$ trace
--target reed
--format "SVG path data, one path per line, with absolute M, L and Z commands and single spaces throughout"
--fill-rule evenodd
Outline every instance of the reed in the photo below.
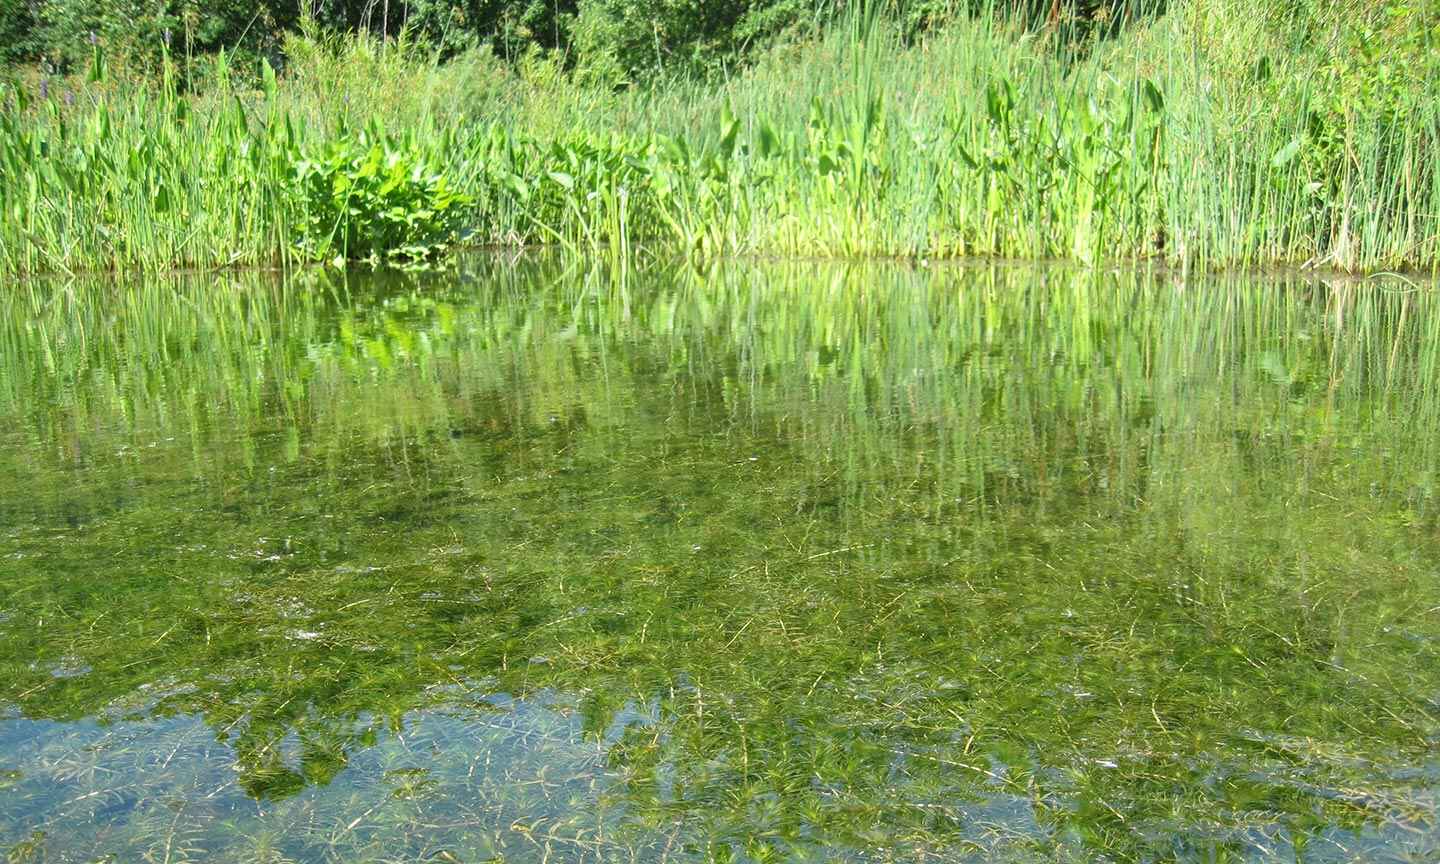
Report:
M 1066 47 L 995 12 L 964 19 L 915 44 L 887 18 L 860 10 L 818 40 L 778 49 L 744 73 L 721 82 L 669 81 L 619 92 L 591 92 L 554 71 L 509 69 L 475 55 L 443 64 L 403 40 L 294 38 L 285 76 L 266 70 L 257 88 L 232 81 L 222 58 L 215 84 L 203 94 L 181 93 L 172 74 L 145 84 L 109 80 L 100 61 L 84 85 L 68 93 L 9 85 L 10 109 L 0 121 L 0 273 L 285 264 L 329 258 L 427 259 L 457 244 L 546 244 L 621 257 L 731 255 L 1061 258 L 1085 262 L 1150 259 L 1196 268 L 1290 264 L 1351 270 L 1440 269 L 1440 175 L 1431 156 L 1440 138 L 1440 72 L 1423 62 L 1384 99 L 1355 92 L 1343 52 L 1284 42 L 1285 24 L 1242 13 L 1226 0 L 1190 0 L 1119 36 Z

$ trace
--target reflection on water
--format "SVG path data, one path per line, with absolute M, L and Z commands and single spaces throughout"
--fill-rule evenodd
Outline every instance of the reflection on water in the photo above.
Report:
M 133 284 L 40 284 L 0 297 L 0 850 L 21 861 L 477 861 L 1432 860 L 1440 851 L 1435 824 L 1440 695 L 1436 474 L 1440 310 L 1433 296 L 1376 283 L 1329 285 L 1052 271 L 730 263 L 714 270 L 576 271 L 556 262 L 480 260 L 449 274 L 407 277 L 203 275 Z

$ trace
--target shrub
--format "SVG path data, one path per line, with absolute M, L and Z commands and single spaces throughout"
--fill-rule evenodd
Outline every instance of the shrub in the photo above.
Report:
M 1337 49 L 1327 53 L 1321 72 L 1328 109 L 1335 114 L 1363 113 L 1388 121 L 1405 117 L 1422 94 L 1433 94 L 1426 85 L 1440 76 L 1440 4 L 1432 0 L 1366 0 L 1337 19 L 1330 41 Z

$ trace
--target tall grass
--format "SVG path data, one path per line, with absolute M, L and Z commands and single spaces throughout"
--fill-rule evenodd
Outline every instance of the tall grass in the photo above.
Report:
M 244 88 L 223 72 L 204 94 L 181 94 L 169 79 L 137 86 L 96 79 L 68 95 L 55 83 L 44 97 L 13 85 L 0 127 L 0 273 L 283 263 L 376 251 L 377 241 L 353 241 L 379 213 L 422 224 L 390 244 L 425 255 L 455 239 L 488 244 L 551 244 L 614 255 L 726 255 L 1064 258 L 1087 262 L 1148 258 L 1199 268 L 1291 264 L 1354 270 L 1440 268 L 1440 178 L 1432 154 L 1440 140 L 1440 76 L 1427 69 L 1381 112 L 1349 99 L 1331 77 L 1335 53 L 1291 44 L 1223 0 L 1190 0 L 1117 38 L 1069 48 L 994 13 L 963 19 L 917 44 L 884 18 L 857 13 L 822 39 L 779 49 L 745 73 L 723 83 L 669 82 L 619 93 L 586 91 L 553 68 L 506 69 L 479 56 L 441 64 L 402 42 L 293 40 L 286 73 Z M 399 176 L 425 177 L 402 195 L 379 182 L 373 207 L 350 207 L 369 154 Z M 428 221 L 437 182 L 464 208 L 460 237 Z M 300 182 L 307 169 L 328 159 L 329 173 Z

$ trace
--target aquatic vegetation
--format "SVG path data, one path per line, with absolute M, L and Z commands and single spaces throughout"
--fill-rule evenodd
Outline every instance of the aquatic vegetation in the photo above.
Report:
M 292 859 L 718 860 L 1074 860 L 1237 856 L 1434 854 L 1437 637 L 1433 615 L 1440 311 L 1432 294 L 1381 281 L 1271 283 L 1087 270 L 791 264 L 577 269 L 563 256 L 536 260 L 463 259 L 454 274 L 192 274 L 131 284 L 37 281 L 0 299 L 0 491 L 0 555 L 0 773 L 0 842 L 56 858 Z
M 723 83 L 672 82 L 614 92 L 458 61 L 448 67 L 402 43 L 292 41 L 287 72 L 252 89 L 228 77 L 222 56 L 213 84 L 199 94 L 180 94 L 173 79 L 128 87 L 92 81 L 69 99 L 7 84 L 17 109 L 0 120 L 0 273 L 270 263 L 330 255 L 330 241 L 367 257 L 366 236 L 413 254 L 445 245 L 455 226 L 474 244 L 549 244 L 632 259 L 729 255 L 1060 258 L 1090 263 L 1147 258 L 1198 269 L 1283 263 L 1347 270 L 1440 268 L 1440 174 L 1430 156 L 1440 138 L 1440 69 L 1417 60 L 1391 88 L 1333 52 L 1284 40 L 1285 27 L 1262 16 L 1218 16 L 1208 1 L 1171 4 L 1165 16 L 1079 51 L 1063 50 L 996 17 L 963 18 L 915 43 L 887 19 L 854 17 L 821 39 L 783 49 Z M 348 138 L 370 127 L 389 132 L 378 160 L 404 161 L 415 182 L 393 188 L 355 212 L 334 178 L 365 172 L 366 157 Z M 1431 31 L 1417 25 L 1404 44 L 1423 59 Z M 297 207 L 293 189 L 297 168 L 311 186 Z
M 212 110 L 197 111 L 169 79 L 153 87 L 100 80 L 92 97 L 69 104 L 57 98 L 34 101 L 22 87 L 11 94 L 17 110 L 0 113 L 0 206 L 5 214 L 0 231 L 0 269 L 13 273 L 91 269 L 159 269 L 196 264 L 211 266 L 285 259 L 293 233 L 287 191 L 296 136 L 271 109 L 253 115 L 253 106 L 233 95 Z
M 367 129 L 348 135 L 343 129 L 336 137 L 313 150 L 302 150 L 294 165 L 294 188 L 299 216 L 297 246 L 302 257 L 313 260 L 419 261 L 436 256 L 455 244 L 470 200 L 453 189 L 439 158 L 421 151 L 413 140 L 393 140 L 374 123 Z

